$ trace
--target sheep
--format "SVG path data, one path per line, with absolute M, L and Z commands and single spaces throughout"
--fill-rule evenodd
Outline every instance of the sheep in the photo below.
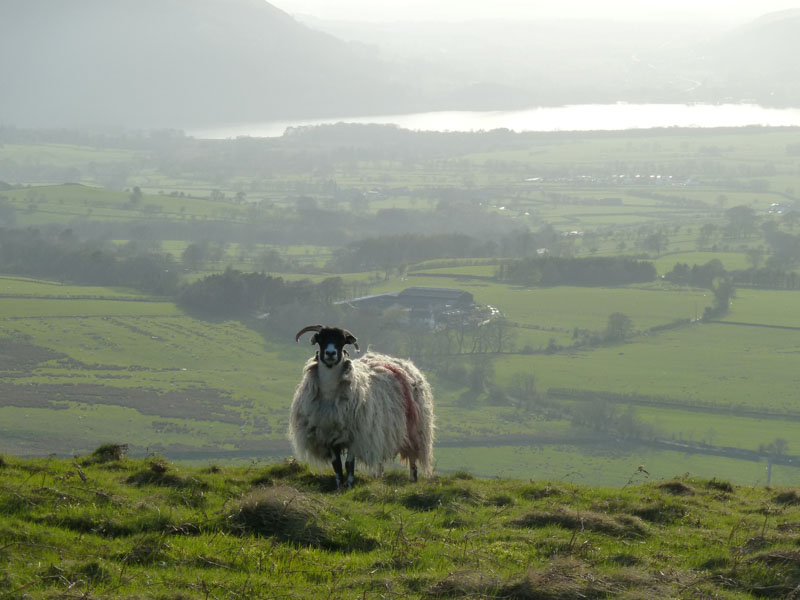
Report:
M 346 329 L 312 324 L 296 334 L 296 342 L 306 332 L 314 332 L 310 343 L 320 346 L 315 355 L 305 363 L 303 377 L 295 392 L 291 407 L 289 435 L 297 457 L 311 463 L 321 464 L 332 463 L 336 478 L 336 488 L 340 489 L 344 481 L 341 458 L 343 451 L 347 451 L 345 464 L 348 490 L 354 486 L 355 460 L 379 472 L 384 462 L 398 455 L 408 463 L 411 482 L 416 482 L 418 466 L 425 475 L 430 476 L 433 468 L 434 419 L 432 390 L 425 377 L 411 361 L 369 351 L 359 359 L 351 360 L 344 347 L 351 344 L 358 353 L 359 349 L 356 337 Z

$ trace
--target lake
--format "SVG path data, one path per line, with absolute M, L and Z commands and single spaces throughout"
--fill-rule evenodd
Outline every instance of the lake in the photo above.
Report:
M 529 131 L 581 131 L 642 129 L 668 127 L 694 127 L 698 128 L 760 126 L 800 126 L 800 108 L 769 108 L 753 104 L 591 104 L 533 108 L 509 111 L 449 111 L 406 114 L 257 122 L 221 125 L 186 132 L 195 138 L 222 139 L 241 137 L 280 137 L 288 127 L 307 126 L 336 123 L 393 124 L 406 129 L 424 131 L 485 131 L 502 128 L 520 132 Z

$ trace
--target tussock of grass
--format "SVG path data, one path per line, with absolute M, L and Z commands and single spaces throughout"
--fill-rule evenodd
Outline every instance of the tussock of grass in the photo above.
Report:
M 515 504 L 515 500 L 511 495 L 502 493 L 491 496 L 487 499 L 486 503 L 493 506 L 500 507 L 510 506 Z
M 128 444 L 123 444 L 109 443 L 100 446 L 96 449 L 87 457 L 80 461 L 82 465 L 102 464 L 112 462 L 116 462 L 122 460 L 129 450 Z
M 729 576 L 740 581 L 742 586 L 754 595 L 769 598 L 784 598 L 792 600 L 800 593 L 800 551 L 792 549 L 774 549 L 761 552 L 748 558 L 742 565 L 738 565 L 729 571 Z
M 149 461 L 148 468 L 140 471 L 130 476 L 126 479 L 126 483 L 138 486 L 145 486 L 150 485 L 181 489 L 203 490 L 208 489 L 208 484 L 201 480 L 195 477 L 182 477 L 176 474 L 168 472 L 170 468 L 166 460 L 161 458 L 157 458 Z
M 679 503 L 661 500 L 657 500 L 646 504 L 631 508 L 631 514 L 651 523 L 668 524 L 674 523 L 685 517 L 688 512 L 687 507 Z
M 734 491 L 734 486 L 730 482 L 719 480 L 713 478 L 705 483 L 706 487 L 710 489 L 714 489 L 722 492 L 731 493 Z
M 90 585 L 95 586 L 99 584 L 111 582 L 112 576 L 111 571 L 98 560 L 91 560 L 86 562 L 66 562 L 59 566 L 51 565 L 43 569 L 40 573 L 40 577 L 62 583 L 68 587 L 75 587 L 81 584 L 85 587 Z
M 694 495 L 696 492 L 691 486 L 682 481 L 676 480 L 656 484 L 656 487 L 661 490 L 673 495 L 683 496 Z
M 787 567 L 795 571 L 800 575 L 800 550 L 788 549 L 773 550 L 751 558 L 752 561 L 760 561 L 769 564 L 779 565 Z
M 239 535 L 254 535 L 273 538 L 279 541 L 299 546 L 307 546 L 325 549 L 367 550 L 374 545 L 374 541 L 368 536 L 342 525 L 340 516 L 332 513 L 327 507 L 292 488 L 281 485 L 276 486 L 258 488 L 249 492 L 242 497 L 226 520 L 226 526 L 230 531 Z
M 240 535 L 256 535 L 266 537 L 273 537 L 281 541 L 320 547 L 328 544 L 324 532 L 315 522 L 316 511 L 307 497 L 292 488 L 281 486 L 257 488 L 243 496 L 227 519 L 231 531 Z
M 522 486 L 518 493 L 522 498 L 530 500 L 536 500 L 564 494 L 562 490 L 547 483 L 541 483 L 537 484 L 530 484 Z
M 456 571 L 429 587 L 428 595 L 437 598 L 480 598 L 520 600 L 573 600 L 577 598 L 671 598 L 676 587 L 664 576 L 662 581 L 655 580 L 649 573 L 626 567 L 612 573 L 603 573 L 582 562 L 572 559 L 554 559 L 547 568 L 531 569 L 521 578 L 504 582 L 485 573 L 472 571 Z
M 793 506 L 800 505 L 800 494 L 798 494 L 797 490 L 792 489 L 781 492 L 776 495 L 774 499 L 778 504 L 787 505 Z
M 572 531 L 592 531 L 623 538 L 645 537 L 649 533 L 647 527 L 638 517 L 627 515 L 610 515 L 593 511 L 578 511 L 560 508 L 552 511 L 534 511 L 512 521 L 513 525 L 518 527 L 539 528 L 555 525 Z
M 498 586 L 496 579 L 482 572 L 468 571 L 459 571 L 450 573 L 443 579 L 437 582 L 427 590 L 427 596 L 438 598 L 498 597 L 489 593 L 489 590 L 495 590 Z
M 522 580 L 504 585 L 497 597 L 524 600 L 572 600 L 576 598 L 672 598 L 673 589 L 668 577 L 656 578 L 646 572 L 632 568 L 624 567 L 612 573 L 604 573 L 583 562 L 572 559 L 557 559 L 544 569 L 531 569 Z
M 402 497 L 401 501 L 404 506 L 410 509 L 420 511 L 429 511 L 437 508 L 446 507 L 454 503 L 462 503 L 477 504 L 482 503 L 481 495 L 468 486 L 458 485 L 442 485 L 430 484 L 408 492 Z
M 125 564 L 148 565 L 166 561 L 168 556 L 167 551 L 170 547 L 165 535 L 146 534 L 132 540 L 130 547 L 127 551 L 117 555 L 116 559 Z

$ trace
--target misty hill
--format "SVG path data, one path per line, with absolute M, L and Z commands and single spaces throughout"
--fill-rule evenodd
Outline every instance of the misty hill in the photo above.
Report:
M 404 73 L 413 73 L 417 88 L 425 89 L 435 101 L 453 109 L 509 108 L 520 106 L 615 102 L 732 102 L 754 100 L 767 105 L 800 105 L 800 93 L 796 86 L 800 48 L 798 10 L 770 14 L 733 30 L 721 23 L 701 19 L 682 21 L 633 21 L 581 17 L 532 21 L 485 20 L 454 23 L 367 23 L 328 21 L 303 17 L 313 28 L 329 32 L 338 38 L 380 47 L 385 55 L 395 60 Z
M 800 105 L 800 8 L 768 14 L 725 35 L 709 48 L 711 77 L 710 81 L 736 95 L 743 95 L 763 103 Z
M 301 115 L 331 115 L 367 112 L 399 95 L 381 74 L 381 64 L 362 47 L 342 42 L 327 34 L 311 30 L 263 0 L 70 0 L 4 0 L 0 5 L 0 77 L 5 91 L 0 102 L 0 118 L 6 124 L 58 126 L 108 125 L 178 127 L 199 123 L 262 120 Z

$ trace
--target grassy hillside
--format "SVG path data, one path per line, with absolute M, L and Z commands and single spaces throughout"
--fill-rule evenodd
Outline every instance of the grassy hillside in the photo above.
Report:
M 384 598 L 388 597 L 557 599 L 578 598 L 790 598 L 800 587 L 800 498 L 797 489 L 737 486 L 721 480 L 674 479 L 641 483 L 648 474 L 635 471 L 625 489 L 591 488 L 561 482 L 477 479 L 464 472 L 411 484 L 397 471 L 377 480 L 359 476 L 355 490 L 336 494 L 331 475 L 310 473 L 303 465 L 282 462 L 271 466 L 179 468 L 156 456 L 137 460 L 124 458 L 121 447 L 108 445 L 85 457 L 27 460 L 6 456 L 0 461 L 0 598 L 293 598 Z

